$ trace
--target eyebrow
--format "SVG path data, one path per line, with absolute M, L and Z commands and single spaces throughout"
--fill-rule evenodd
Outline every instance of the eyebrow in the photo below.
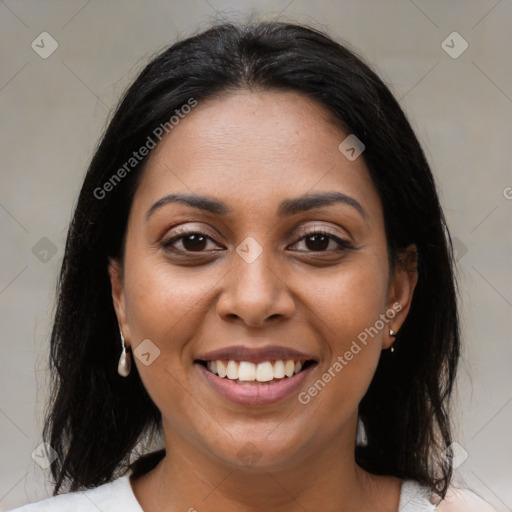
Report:
M 355 209 L 363 218 L 367 218 L 367 213 L 359 202 L 350 196 L 337 191 L 330 191 L 313 194 L 307 194 L 296 198 L 286 199 L 280 203 L 277 213 L 280 218 L 322 207 L 340 203 L 348 205 Z M 193 194 L 183 194 L 170 194 L 163 197 L 154 203 L 149 209 L 146 214 L 146 221 L 157 210 L 166 205 L 176 203 L 185 204 L 192 207 L 218 215 L 226 215 L 233 212 L 227 204 L 217 199 L 211 197 Z

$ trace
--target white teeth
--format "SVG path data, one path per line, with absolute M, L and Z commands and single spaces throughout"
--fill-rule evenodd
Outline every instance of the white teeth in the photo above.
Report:
M 273 367 L 271 362 L 265 362 L 259 363 L 256 369 L 256 380 L 260 382 L 267 382 L 273 380 L 274 376 Z
M 232 360 L 226 361 L 220 360 L 212 361 L 208 361 L 206 365 L 208 370 L 222 378 L 226 377 L 230 380 L 241 382 L 249 382 L 253 381 L 262 382 L 268 382 L 286 377 L 291 377 L 301 371 L 303 366 L 303 361 L 295 361 L 291 360 L 278 360 L 273 363 L 269 361 L 262 362 L 257 364 L 246 361 L 236 361 Z
M 217 370 L 217 374 L 220 375 L 218 376 L 223 378 L 227 376 L 226 370 L 226 366 L 225 366 L 223 361 L 217 360 L 216 362 Z
M 238 379 L 239 367 L 239 363 L 235 361 L 231 360 L 229 361 L 228 362 L 226 372 L 228 380 L 229 379 L 234 380 Z
M 293 360 L 287 360 L 284 366 L 285 374 L 288 378 L 289 377 L 293 376 L 295 369 L 295 364 Z
M 242 381 L 254 381 L 256 378 L 256 365 L 250 362 L 242 361 L 239 365 L 238 379 Z
M 284 362 L 279 360 L 275 362 L 274 367 L 274 378 L 284 378 L 285 376 L 285 371 Z

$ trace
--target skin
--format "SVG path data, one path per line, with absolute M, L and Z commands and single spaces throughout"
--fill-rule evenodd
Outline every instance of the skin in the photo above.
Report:
M 397 512 L 401 482 L 398 478 L 368 474 L 354 460 L 358 406 L 372 380 L 381 352 L 392 345 L 389 327 L 398 332 L 407 315 L 417 280 L 414 245 L 401 255 L 410 266 L 398 265 L 390 274 L 381 202 L 362 157 L 350 162 L 337 148 L 348 134 L 339 128 L 321 105 L 297 93 L 273 91 L 236 91 L 198 104 L 152 152 L 134 198 L 128 221 L 124 261 L 112 261 L 109 268 L 118 323 L 133 352 L 142 341 L 149 338 L 161 353 L 148 367 L 133 357 L 144 385 L 162 414 L 166 456 L 154 470 L 131 482 L 135 495 L 145 511 L 221 510 L 286 512 L 301 510 Z M 403 309 L 305 406 L 294 395 L 273 405 L 251 407 L 234 404 L 218 394 L 204 379 L 193 362 L 200 353 L 243 343 L 250 347 L 278 344 L 312 354 L 318 363 L 299 390 L 306 390 L 351 347 L 352 341 L 397 302 Z M 350 205 L 337 203 L 279 219 L 276 212 L 280 201 L 322 191 L 337 191 L 356 199 L 364 209 L 365 217 Z M 164 205 L 146 219 L 150 206 L 169 193 L 205 194 L 225 202 L 233 213 L 219 216 L 179 203 Z M 181 256 L 160 245 L 182 228 L 211 237 L 195 253 L 189 237 L 173 243 Z M 354 250 L 339 250 L 334 239 L 320 249 L 304 237 L 318 227 L 349 242 Z M 235 250 L 248 235 L 256 240 L 264 252 L 249 264 Z M 260 459 L 247 467 L 236 454 L 251 442 Z

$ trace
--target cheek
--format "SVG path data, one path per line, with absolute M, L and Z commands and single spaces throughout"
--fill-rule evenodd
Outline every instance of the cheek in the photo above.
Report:
M 174 267 L 154 254 L 147 256 L 140 254 L 125 262 L 126 311 L 135 363 L 145 387 L 160 409 L 168 407 L 170 402 L 182 408 L 187 406 L 183 390 L 183 383 L 186 378 L 186 372 L 191 369 L 193 356 L 191 348 L 192 341 L 197 338 L 199 328 L 206 318 L 212 301 L 212 294 L 226 271 L 213 266 L 206 272 L 198 269 Z M 151 360 L 151 364 L 146 365 L 147 359 L 137 357 L 144 346 L 143 342 L 159 356 Z M 146 341 L 150 340 L 155 347 Z
M 199 273 L 190 268 L 172 268 L 169 263 L 141 257 L 139 261 L 127 269 L 125 282 L 127 299 L 126 303 L 127 317 L 135 343 L 148 337 L 160 346 L 162 352 L 177 354 L 182 348 L 186 340 L 192 336 L 197 327 L 194 317 L 204 311 L 214 287 L 220 276 L 216 270 Z
M 320 279 L 312 275 L 310 279 L 306 279 L 303 287 L 305 295 L 309 295 L 308 306 L 325 327 L 324 331 L 332 342 L 330 345 L 341 349 L 359 334 L 375 324 L 381 314 L 385 312 L 387 301 L 387 269 L 380 263 L 382 259 L 372 255 L 352 259 L 335 271 L 331 272 Z M 306 291 L 312 289 L 312 293 Z
M 171 266 L 161 262 L 156 263 L 150 258 L 141 257 L 126 266 L 125 279 L 127 318 L 131 336 L 133 360 L 146 390 L 165 418 L 184 434 L 191 421 L 183 411 L 194 411 L 197 415 L 197 400 L 186 383 L 187 373 L 193 365 L 188 342 L 196 336 L 198 323 L 195 318 L 203 309 L 202 304 L 217 279 L 212 276 L 194 279 L 190 270 L 171 270 Z M 138 355 L 145 346 L 149 347 L 150 363 Z M 148 345 L 148 338 L 154 346 Z M 158 356 L 153 358 L 153 352 Z
M 357 404 L 365 393 L 372 379 L 380 357 L 382 348 L 381 342 L 386 333 L 387 323 L 381 320 L 381 315 L 386 314 L 387 294 L 387 269 L 381 262 L 386 260 L 376 255 L 369 255 L 344 266 L 339 271 L 320 280 L 316 279 L 309 284 L 314 293 L 309 295 L 308 307 L 311 311 L 312 322 L 316 323 L 316 329 L 325 341 L 324 365 L 319 369 L 318 379 L 324 376 L 330 391 L 323 395 L 321 402 L 325 400 L 336 402 L 337 406 L 346 401 L 350 401 L 352 405 Z M 318 388 L 324 389 L 320 383 Z

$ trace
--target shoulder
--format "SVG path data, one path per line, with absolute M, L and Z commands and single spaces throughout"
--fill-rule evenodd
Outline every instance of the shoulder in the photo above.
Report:
M 435 509 L 435 512 L 497 512 L 495 508 L 472 491 L 470 489 L 451 486 L 448 490 L 444 500 L 441 501 Z
M 99 509 L 103 512 L 113 512 L 117 510 L 123 510 L 123 512 L 143 512 L 136 499 L 130 486 L 129 473 L 111 482 L 95 488 L 77 492 L 72 492 L 44 499 L 40 501 L 22 506 L 11 511 L 12 512 L 68 512 L 72 510 L 74 512 L 98 512 Z
M 414 480 L 405 480 L 402 484 L 399 508 L 399 512 L 421 512 L 425 511 L 446 512 L 497 512 L 495 508 L 485 501 L 475 493 L 469 489 L 453 483 L 448 489 L 445 497 L 442 501 L 440 496 L 433 492 L 427 487 Z

